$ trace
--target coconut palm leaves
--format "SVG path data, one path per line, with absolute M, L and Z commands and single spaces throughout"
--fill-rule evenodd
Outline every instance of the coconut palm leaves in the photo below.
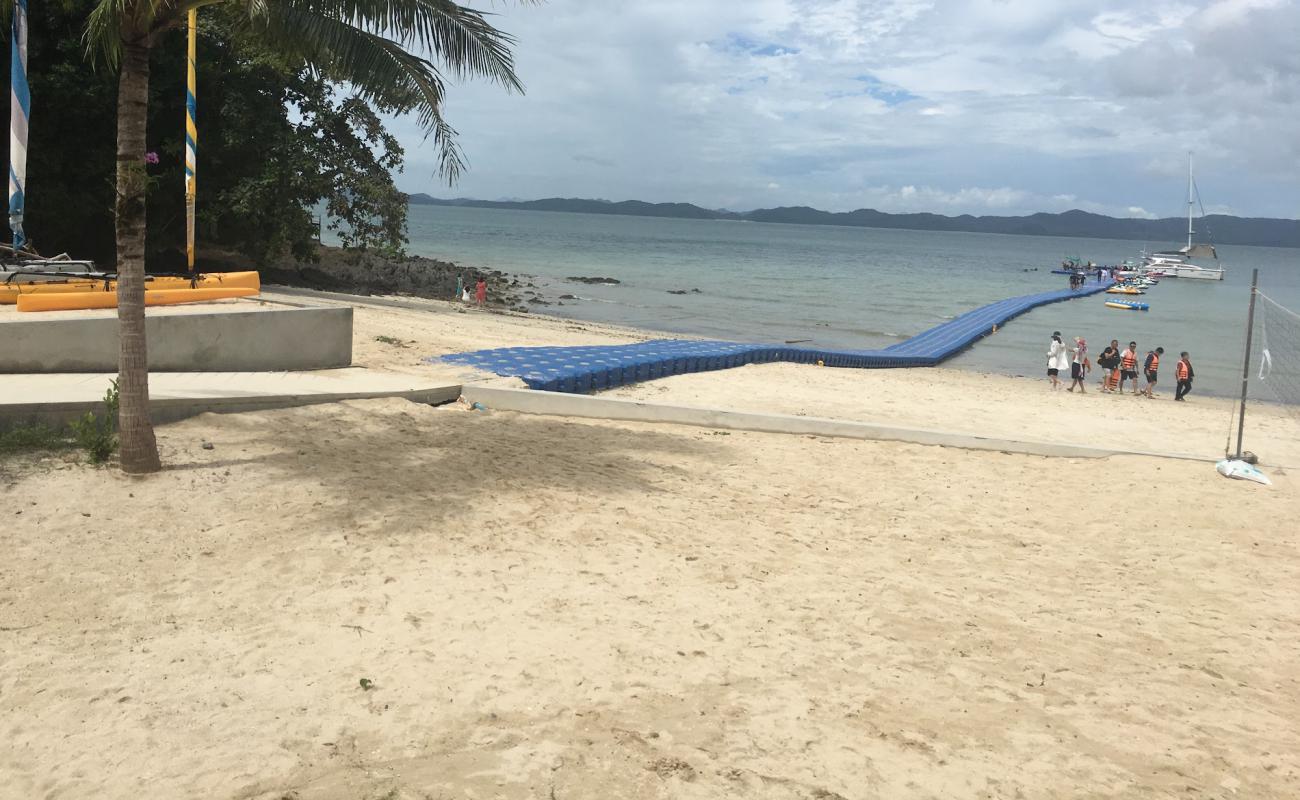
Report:
M 356 93 L 384 110 L 415 114 L 439 151 L 440 172 L 452 183 L 466 166 L 453 129 L 441 114 L 447 86 L 437 63 L 453 77 L 482 76 L 512 90 L 522 90 L 511 56 L 512 39 L 489 24 L 486 13 L 445 0 L 99 0 L 87 21 L 86 40 L 89 52 L 119 71 L 117 200 L 115 207 L 118 258 L 122 468 L 129 472 L 151 472 L 161 468 L 148 413 L 147 362 L 144 316 L 145 125 L 148 99 L 149 50 L 162 33 L 182 27 L 191 9 L 220 5 L 239 20 L 235 35 L 246 36 L 295 65 L 305 65 L 326 79 L 348 84 Z

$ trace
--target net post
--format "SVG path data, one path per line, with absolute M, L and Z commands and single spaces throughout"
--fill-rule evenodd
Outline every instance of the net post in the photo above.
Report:
M 1252 273 L 1250 300 L 1249 305 L 1242 379 L 1242 385 L 1237 437 L 1237 445 L 1235 459 L 1241 459 L 1243 452 L 1242 442 L 1244 430 L 1244 420 L 1247 398 L 1253 326 L 1257 294 L 1258 268 L 1255 268 Z

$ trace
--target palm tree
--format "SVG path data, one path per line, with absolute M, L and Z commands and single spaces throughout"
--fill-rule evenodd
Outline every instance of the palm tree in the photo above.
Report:
M 150 50 L 159 38 L 182 27 L 191 9 L 224 4 L 238 16 L 237 35 L 252 40 L 289 61 L 304 64 L 328 78 L 349 84 L 359 96 L 384 107 L 415 113 L 438 149 L 441 173 L 451 184 L 466 166 L 453 129 L 441 115 L 445 89 L 444 76 L 430 59 L 436 59 L 452 77 L 483 76 L 513 91 L 523 91 L 515 72 L 510 48 L 515 41 L 489 24 L 484 13 L 447 0 L 100 0 L 88 19 L 86 38 L 89 50 L 119 70 L 116 195 L 115 207 L 120 343 L 119 367 L 121 466 L 127 473 L 149 473 L 161 468 L 149 412 L 147 355 L 144 323 L 146 154 L 146 129 Z

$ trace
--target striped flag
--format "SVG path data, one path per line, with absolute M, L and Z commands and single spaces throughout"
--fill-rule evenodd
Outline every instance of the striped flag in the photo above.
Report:
M 16 250 L 26 243 L 23 227 L 25 200 L 26 163 L 30 106 L 30 95 L 27 78 L 28 17 L 27 0 L 15 0 L 13 11 L 13 24 L 11 42 L 11 133 L 9 179 L 9 221 L 13 234 L 13 244 Z
M 188 14 L 188 45 L 187 68 L 185 154 L 185 183 L 187 267 L 192 272 L 195 265 L 195 214 L 197 189 L 196 184 L 196 74 L 195 67 L 196 55 L 197 13 L 195 9 L 191 9 Z

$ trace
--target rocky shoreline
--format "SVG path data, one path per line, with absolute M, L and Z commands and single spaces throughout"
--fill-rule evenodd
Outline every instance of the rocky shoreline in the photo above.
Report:
M 394 258 L 371 252 L 345 251 L 337 247 L 321 246 L 318 251 L 318 261 L 309 263 L 289 260 L 261 267 L 263 283 L 275 284 L 362 295 L 404 295 L 443 300 L 454 300 L 457 277 L 472 291 L 477 280 L 482 277 L 487 283 L 487 305 L 525 313 L 537 306 L 563 306 L 566 302 L 581 301 L 579 296 L 565 292 L 552 299 L 543 294 L 533 276 L 465 266 L 450 262 L 418 256 Z M 619 280 L 607 277 L 568 276 L 565 280 L 570 283 L 611 286 L 620 284 Z M 219 269 L 231 269 L 230 265 L 223 264 Z
M 527 303 L 544 303 L 530 275 L 515 275 L 497 270 L 471 268 L 449 262 L 417 256 L 393 258 L 370 252 L 345 251 L 338 248 L 323 246 L 318 251 L 319 260 L 313 263 L 287 261 L 262 267 L 260 271 L 264 283 L 269 283 L 362 295 L 395 294 L 445 300 L 453 300 L 458 276 L 471 291 L 480 276 L 487 282 L 487 305 L 527 312 Z

